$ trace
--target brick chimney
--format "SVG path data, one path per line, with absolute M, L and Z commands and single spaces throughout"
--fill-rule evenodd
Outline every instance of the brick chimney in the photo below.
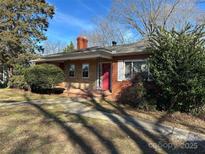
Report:
M 77 37 L 77 49 L 83 49 L 88 47 L 88 41 L 86 37 L 84 36 L 81 36 Z

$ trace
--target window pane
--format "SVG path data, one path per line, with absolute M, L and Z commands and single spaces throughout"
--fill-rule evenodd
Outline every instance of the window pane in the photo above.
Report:
M 147 66 L 146 61 L 141 61 L 137 62 L 133 62 L 133 70 L 135 73 L 146 72 L 147 72 Z
M 132 68 L 132 63 L 130 62 L 125 62 L 125 77 L 126 79 L 130 79 L 131 77 L 131 68 L 132 70 L 131 66 Z
M 88 71 L 88 66 L 86 64 L 83 68 L 83 71 Z
M 83 77 L 89 77 L 89 64 L 84 64 L 82 65 Z
M 141 72 L 141 62 L 133 62 L 133 75 L 137 75 L 136 74 Z
M 74 77 L 75 75 L 75 65 L 74 64 L 70 64 L 69 67 L 69 75 L 70 77 Z
M 136 73 L 140 73 L 144 79 L 147 79 L 148 77 L 148 68 L 146 62 L 147 61 L 141 61 L 137 62 L 134 62 L 133 65 L 133 74 L 134 76 L 138 74 Z

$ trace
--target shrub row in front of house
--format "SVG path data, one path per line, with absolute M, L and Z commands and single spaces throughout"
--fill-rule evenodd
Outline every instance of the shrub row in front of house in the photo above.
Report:
M 62 70 L 58 67 L 54 65 L 50 64 L 43 64 L 41 65 L 37 65 L 27 68 L 23 69 L 25 70 L 20 72 L 21 75 L 13 75 L 10 79 L 9 83 L 9 87 L 16 88 L 24 89 L 26 90 L 31 89 L 32 93 L 33 92 L 44 94 L 47 94 L 56 93 L 56 94 L 64 92 L 62 88 L 55 88 L 55 85 L 59 83 L 64 81 L 64 74 Z

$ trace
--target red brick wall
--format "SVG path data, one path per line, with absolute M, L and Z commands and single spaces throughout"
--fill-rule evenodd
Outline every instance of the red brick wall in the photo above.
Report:
M 59 64 L 59 62 L 51 62 L 51 63 L 61 67 L 64 71 L 66 75 L 66 79 L 65 84 L 64 86 L 68 87 L 72 85 L 73 85 L 77 88 L 83 89 L 87 87 L 92 88 L 96 88 L 96 69 L 97 61 L 95 60 L 75 60 L 71 61 L 65 61 L 64 64 Z M 127 87 L 132 83 L 128 80 L 120 81 L 118 81 L 118 60 L 139 59 L 147 59 L 149 55 L 141 54 L 143 55 L 128 56 L 124 56 L 114 57 L 112 61 L 108 60 L 101 60 L 101 62 L 111 62 L 112 64 L 112 75 L 111 79 L 112 89 L 112 98 L 115 99 L 116 97 L 122 89 Z M 90 64 L 90 70 L 89 74 L 91 76 L 87 79 L 83 79 L 82 76 L 82 65 L 83 63 L 87 63 Z M 75 64 L 76 66 L 76 78 L 68 77 L 68 67 L 69 63 L 71 64 Z
M 91 59 L 87 60 L 78 60 L 53 62 L 44 62 L 48 64 L 53 64 L 59 67 L 64 71 L 65 75 L 65 82 L 58 85 L 61 87 L 66 88 L 71 88 L 88 89 L 86 88 L 92 89 L 96 88 L 96 69 L 97 61 L 94 59 Z M 83 78 L 82 75 L 82 64 L 89 64 L 89 78 Z M 68 72 L 69 63 L 70 64 L 75 64 L 75 77 L 69 77 Z M 41 61 L 40 63 L 36 63 L 39 64 L 43 64 Z
M 118 81 L 118 60 L 123 60 L 134 59 L 132 60 L 137 59 L 147 59 L 148 57 L 148 55 L 136 55 L 134 56 L 127 56 L 115 57 L 113 58 L 112 67 L 112 97 L 115 98 L 119 93 L 122 89 L 128 87 L 130 84 L 131 86 L 131 84 L 130 80 Z
M 66 80 L 68 84 L 68 88 L 72 88 L 87 89 L 87 88 L 92 89 L 96 87 L 96 66 L 97 64 L 95 59 L 90 59 L 92 60 L 77 60 L 69 61 L 65 62 L 65 68 Z M 82 75 L 82 64 L 89 64 L 89 78 L 83 78 Z M 68 74 L 68 70 L 69 64 L 75 64 L 75 70 L 76 68 L 75 77 L 69 77 Z
M 64 71 L 65 75 L 65 82 L 62 83 L 57 86 L 59 86 L 63 88 L 69 89 L 70 88 L 87 89 L 95 89 L 96 87 L 96 67 L 97 63 L 96 59 L 91 59 L 89 60 L 74 60 L 70 61 L 56 62 L 46 62 L 49 64 L 53 64 L 59 67 Z M 89 78 L 83 78 L 82 75 L 82 64 L 89 64 Z M 75 64 L 75 77 L 69 77 L 68 72 L 69 64 Z M 42 63 L 36 63 L 39 64 L 44 64 Z

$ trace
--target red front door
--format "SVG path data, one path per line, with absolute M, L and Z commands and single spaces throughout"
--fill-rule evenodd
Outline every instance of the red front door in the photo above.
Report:
M 110 63 L 105 63 L 103 64 L 102 65 L 102 89 L 105 90 L 109 90 L 110 88 L 110 73 L 111 67 Z

